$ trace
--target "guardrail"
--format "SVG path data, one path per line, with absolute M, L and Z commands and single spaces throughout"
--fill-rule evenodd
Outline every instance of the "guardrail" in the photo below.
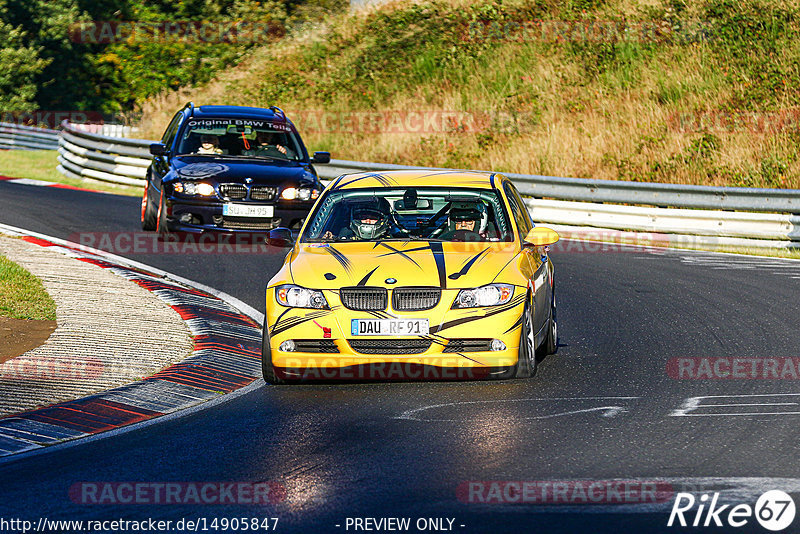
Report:
M 59 172 L 71 178 L 90 178 L 112 183 L 136 186 L 144 186 L 148 167 L 150 163 L 149 145 L 153 141 L 108 136 L 90 132 L 77 125 L 72 125 L 65 121 L 57 141 Z
M 570 178 L 510 173 L 501 173 L 513 180 L 522 194 L 534 197 L 593 202 L 603 202 L 650 205 L 654 206 L 746 211 L 800 213 L 800 190 L 733 187 L 716 187 L 673 184 Z M 338 160 L 332 160 L 325 172 L 328 179 L 349 172 L 426 169 L 451 170 L 428 167 L 415 167 L 399 165 Z
M 653 232 L 685 236 L 704 236 L 702 243 L 724 245 L 782 248 L 800 248 L 800 216 L 791 214 L 800 212 L 800 190 L 717 187 L 581 179 L 505 173 L 525 196 L 534 221 L 559 225 L 572 230 L 578 227 L 615 231 Z M 90 178 L 130 185 L 143 185 L 147 167 L 150 163 L 149 144 L 154 141 L 118 138 L 88 132 L 65 122 L 59 140 L 59 170 L 67 176 Z M 329 180 L 345 173 L 393 170 L 452 170 L 355 161 L 331 160 L 330 165 L 317 165 L 320 179 Z M 631 206 L 622 204 L 640 204 L 644 206 Z
M 0 122 L 0 149 L 44 150 L 56 149 L 58 142 L 58 131 L 49 129 L 31 127 L 19 125 L 11 123 Z

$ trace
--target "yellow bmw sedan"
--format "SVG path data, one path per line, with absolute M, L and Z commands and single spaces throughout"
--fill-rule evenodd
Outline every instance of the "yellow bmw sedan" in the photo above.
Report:
M 554 230 L 534 226 L 515 185 L 501 174 L 454 171 L 389 171 L 343 175 L 332 182 L 319 197 L 295 240 L 286 227 L 270 231 L 269 245 L 290 248 L 281 269 L 267 284 L 262 346 L 263 378 L 270 383 L 318 380 L 446 380 L 527 377 L 534 376 L 539 359 L 558 350 L 554 274 L 547 248 L 560 238 Z

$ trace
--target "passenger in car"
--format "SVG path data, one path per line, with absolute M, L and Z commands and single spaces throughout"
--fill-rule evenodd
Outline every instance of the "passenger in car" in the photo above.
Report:
M 196 153 L 201 154 L 210 154 L 219 155 L 223 154 L 223 150 L 219 146 L 219 141 L 216 135 L 201 135 L 201 142 L 199 147 Z

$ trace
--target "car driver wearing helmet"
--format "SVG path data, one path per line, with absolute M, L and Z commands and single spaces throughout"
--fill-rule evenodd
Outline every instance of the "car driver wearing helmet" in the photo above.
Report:
M 483 213 L 477 204 L 471 203 L 459 203 L 453 205 L 448 214 L 448 230 L 439 236 L 439 239 L 447 241 L 483 241 L 487 240 L 487 234 L 485 230 L 482 231 L 481 224 L 483 217 Z
M 391 226 L 390 219 L 387 206 L 384 205 L 386 199 L 379 199 L 378 203 L 360 204 L 356 204 L 350 211 L 350 222 L 338 234 L 338 239 L 343 240 L 377 240 L 383 238 L 388 237 Z M 323 236 L 324 239 L 331 239 L 335 236 L 331 231 L 327 231 Z

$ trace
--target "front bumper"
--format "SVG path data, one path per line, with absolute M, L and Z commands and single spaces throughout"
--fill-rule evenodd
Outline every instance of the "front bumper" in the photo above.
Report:
M 210 231 L 232 233 L 264 233 L 278 227 L 299 227 L 313 205 L 314 201 L 242 202 L 238 203 L 256 206 L 273 206 L 273 217 L 268 218 L 242 217 L 223 216 L 223 201 L 205 201 L 189 200 L 182 198 L 168 198 L 166 202 L 168 228 L 172 231 L 194 233 L 200 233 Z

